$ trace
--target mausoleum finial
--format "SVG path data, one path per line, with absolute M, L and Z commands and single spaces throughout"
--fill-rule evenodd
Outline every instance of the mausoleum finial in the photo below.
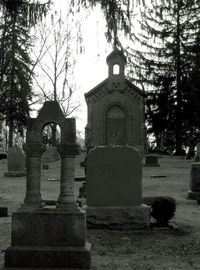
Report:
M 118 75 L 119 76 L 124 76 L 124 71 L 126 63 L 126 58 L 121 49 L 120 51 L 115 45 L 114 48 L 112 52 L 107 56 L 106 61 L 108 65 L 109 77 Z

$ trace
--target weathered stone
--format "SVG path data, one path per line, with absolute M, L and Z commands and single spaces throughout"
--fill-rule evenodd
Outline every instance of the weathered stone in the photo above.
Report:
M 31 269 L 35 268 L 68 269 L 89 269 L 91 258 L 90 252 L 91 246 L 85 241 L 85 232 L 86 228 L 85 211 L 79 209 L 76 203 L 74 188 L 74 159 L 77 152 L 75 124 L 74 119 L 65 119 L 65 118 L 57 102 L 46 102 L 41 110 L 37 119 L 30 119 L 28 124 L 27 135 L 27 141 L 24 147 L 27 157 L 27 175 L 26 194 L 24 202 L 18 211 L 12 215 L 12 246 L 5 251 L 5 267 L 9 268 L 18 269 L 27 268 Z M 40 191 L 41 179 L 41 159 L 42 155 L 45 150 L 45 146 L 42 142 L 42 132 L 45 125 L 52 122 L 58 124 L 61 129 L 61 143 L 58 147 L 61 159 L 60 194 L 57 202 L 50 201 L 54 208 L 49 207 L 49 200 L 45 206 L 45 202 L 41 197 Z
M 7 163 L 8 171 L 3 175 L 6 177 L 17 177 L 24 176 L 26 175 L 25 166 L 25 157 L 22 151 L 23 150 L 16 146 L 9 148 L 8 153 Z
M 188 199 L 196 199 L 200 198 L 200 163 L 193 163 L 191 164 L 190 173 L 190 191 L 188 193 Z
M 100 227 L 100 226 L 119 229 L 135 228 L 139 228 L 148 226 L 149 220 L 149 207 L 142 205 L 142 166 L 141 157 L 138 151 L 134 147 L 112 146 L 108 146 L 106 147 L 98 147 L 90 151 L 87 157 L 87 176 L 86 180 L 87 190 L 87 224 L 91 227 Z
M 87 224 L 88 228 L 105 229 L 123 230 L 136 229 L 142 229 L 147 228 L 149 227 L 150 217 L 150 211 L 148 206 L 146 205 L 141 205 L 137 206 L 133 206 L 127 207 L 128 206 L 121 207 L 117 206 L 113 207 L 88 207 L 86 211 L 87 211 Z
M 66 269 L 75 270 L 73 269 L 81 270 L 79 269 L 85 270 L 90 268 L 91 258 L 90 253 L 91 245 L 87 242 L 84 247 L 36 247 L 38 248 L 32 247 L 17 247 L 13 246 L 8 248 L 5 255 L 5 268 L 8 269 L 20 269 L 18 270 L 27 269 L 32 270 L 36 268 L 43 269 L 57 269 L 55 270 L 62 269 L 68 270 Z M 15 267 L 9 267 L 14 266 Z
M 88 150 L 99 145 L 129 145 L 137 147 L 142 152 L 144 152 L 145 131 L 144 118 L 144 104 L 145 92 L 140 89 L 125 78 L 124 73 L 126 62 L 126 58 L 121 50 L 115 49 L 107 56 L 108 72 L 108 76 L 109 77 L 84 95 L 87 103 L 88 113 L 88 120 L 86 128 L 86 146 Z M 119 71 L 117 73 L 115 69 L 117 66 Z
M 85 246 L 85 214 L 83 210 L 79 210 L 59 211 L 55 211 L 55 209 L 42 209 L 33 213 L 19 212 L 13 213 L 12 218 L 12 245 L 15 246 L 46 247 L 44 246 L 55 247 L 65 247 L 69 246 L 74 247 L 81 247 Z
M 145 166 L 150 166 L 155 167 L 153 166 L 157 167 L 155 166 L 160 166 L 158 163 L 158 157 L 155 155 L 149 155 L 145 157 Z

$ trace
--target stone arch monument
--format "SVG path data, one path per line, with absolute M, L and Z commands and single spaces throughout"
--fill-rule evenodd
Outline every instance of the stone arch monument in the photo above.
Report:
M 85 137 L 86 147 L 89 149 L 96 146 L 111 145 L 128 145 L 136 147 L 140 152 L 144 151 L 145 132 L 144 121 L 144 101 L 146 94 L 129 80 L 127 80 L 124 74 L 126 62 L 126 58 L 122 51 L 116 48 L 107 56 L 108 74 L 108 78 L 103 81 L 91 90 L 85 94 L 86 104 L 87 102 L 88 114 L 87 125 L 85 131 Z M 110 111 L 109 118 L 106 117 Z
M 74 159 L 77 154 L 76 135 L 75 119 L 71 118 L 65 118 L 58 103 L 53 101 L 45 102 L 37 118 L 31 118 L 28 122 L 26 144 L 23 146 L 27 156 L 27 174 L 26 193 L 24 201 L 19 210 L 12 215 L 12 246 L 7 249 L 5 253 L 5 267 L 24 268 L 58 268 L 89 269 L 90 265 L 90 244 L 86 242 L 85 238 L 86 224 L 85 212 L 78 207 L 76 203 L 74 184 Z M 42 133 L 45 125 L 52 122 L 58 124 L 61 130 L 61 142 L 58 146 L 58 151 L 61 157 L 60 188 L 60 193 L 55 208 L 49 208 L 45 206 L 42 200 L 40 192 L 41 160 L 42 154 L 45 150 L 45 146 L 42 142 Z

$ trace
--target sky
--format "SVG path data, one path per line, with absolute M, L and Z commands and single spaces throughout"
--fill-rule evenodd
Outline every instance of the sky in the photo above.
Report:
M 101 25 L 101 16 L 98 11 L 96 14 L 91 14 L 83 26 L 83 34 L 84 54 L 80 55 L 77 60 L 77 64 L 75 70 L 75 79 L 77 84 L 78 90 L 78 94 L 82 105 L 81 109 L 82 113 L 79 116 L 81 120 L 77 119 L 77 128 L 83 130 L 86 125 L 87 121 L 87 108 L 84 97 L 84 93 L 89 91 L 98 84 L 105 79 L 108 75 L 108 68 L 106 62 L 106 58 L 108 54 L 112 51 L 111 45 L 107 43 L 105 36 L 105 28 L 103 22 Z M 99 15 L 99 20 L 98 18 L 97 14 Z
M 98 84 L 105 79 L 108 75 L 108 68 L 106 62 L 106 57 L 112 50 L 111 45 L 107 43 L 105 36 L 105 22 L 100 9 L 96 9 L 85 16 L 81 17 L 81 26 L 82 40 L 83 49 L 82 53 L 76 53 L 77 49 L 74 45 L 75 60 L 76 62 L 74 69 L 74 79 L 76 86 L 76 90 L 73 95 L 74 100 L 79 101 L 80 106 L 77 112 L 69 116 L 71 117 L 75 117 L 77 130 L 84 136 L 84 130 L 87 123 L 87 106 L 85 101 L 84 94 L 89 91 Z M 69 0 L 54 0 L 56 10 L 61 10 L 64 18 L 65 18 L 67 12 Z M 78 16 L 82 16 L 79 13 Z

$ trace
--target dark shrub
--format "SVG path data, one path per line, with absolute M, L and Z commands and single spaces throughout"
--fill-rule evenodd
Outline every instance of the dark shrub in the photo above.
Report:
M 7 158 L 7 154 L 0 154 L 0 161 L 2 159 L 6 159 Z
M 152 203 L 151 208 L 152 206 L 151 216 L 155 219 L 157 224 L 161 226 L 165 226 L 167 225 L 169 220 L 174 216 L 176 209 L 176 202 L 174 198 L 165 196 L 167 197 L 155 197 Z

